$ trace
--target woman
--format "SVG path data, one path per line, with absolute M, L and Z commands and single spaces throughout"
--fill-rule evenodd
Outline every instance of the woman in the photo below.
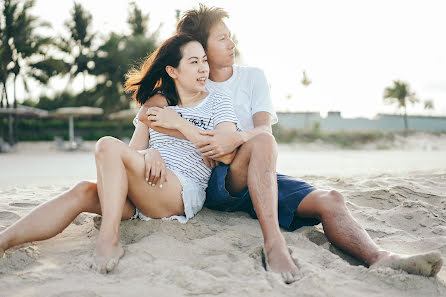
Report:
M 230 132 L 235 131 L 236 119 L 230 98 L 216 93 L 208 93 L 204 91 L 209 72 L 206 55 L 200 43 L 188 35 L 178 34 L 169 39 L 143 63 L 140 69 L 130 71 L 127 76 L 126 91 L 133 93 L 133 98 L 141 104 L 155 93 L 163 93 L 168 100 L 170 107 L 152 111 L 151 118 L 166 127 L 179 130 L 187 139 L 182 139 L 158 133 L 137 120 L 136 127 L 129 146 L 114 137 L 103 137 L 97 142 L 95 154 L 97 173 L 97 199 L 90 195 L 87 202 L 61 195 L 39 207 L 16 223 L 0 233 L 0 254 L 10 247 L 26 242 L 47 239 L 60 233 L 81 212 L 91 212 L 103 215 L 95 252 L 95 264 L 101 273 L 111 272 L 125 252 L 119 242 L 119 225 L 121 219 L 138 218 L 144 219 L 155 218 L 177 219 L 184 223 L 201 209 L 205 199 L 205 189 L 211 173 L 193 144 L 203 139 L 200 130 L 207 129 L 217 129 Z M 234 155 L 229 155 L 221 162 L 230 162 Z M 150 171 L 150 178 L 145 179 L 145 170 Z M 148 153 L 143 150 L 149 146 Z M 150 159 L 146 167 L 146 158 Z

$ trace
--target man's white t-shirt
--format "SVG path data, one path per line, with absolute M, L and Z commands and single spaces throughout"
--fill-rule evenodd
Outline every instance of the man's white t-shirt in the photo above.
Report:
M 233 75 L 227 80 L 223 82 L 214 82 L 210 80 L 207 81 L 206 88 L 209 92 L 219 92 L 228 95 L 232 100 L 235 113 L 238 119 L 238 128 L 242 130 L 254 129 L 253 118 L 252 118 L 254 114 L 261 111 L 268 112 L 272 118 L 271 124 L 275 124 L 278 120 L 270 96 L 269 86 L 263 70 L 258 68 L 235 65 L 233 65 Z

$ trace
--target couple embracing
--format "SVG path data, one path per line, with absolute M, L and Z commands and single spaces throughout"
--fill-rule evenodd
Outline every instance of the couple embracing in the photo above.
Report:
M 98 182 L 81 182 L 69 190 L 35 209 L 29 214 L 0 233 L 0 253 L 13 246 L 26 242 L 48 239 L 63 231 L 81 211 L 102 214 L 102 221 L 95 250 L 95 264 L 100 272 L 107 273 L 114 269 L 125 252 L 119 241 L 119 224 L 122 219 L 176 219 L 184 224 L 203 207 L 224 211 L 244 211 L 259 220 L 264 239 L 264 252 L 267 269 L 280 274 L 286 284 L 297 280 L 298 269 L 291 256 L 279 227 L 292 231 L 304 226 L 322 224 L 328 240 L 339 248 L 362 261 L 370 267 L 384 266 L 426 276 L 436 276 L 442 265 L 441 255 L 437 252 L 409 256 L 392 253 L 377 246 L 346 208 L 342 194 L 334 190 L 329 191 L 318 189 L 301 180 L 276 173 L 277 146 L 270 127 L 278 120 L 273 108 L 265 75 L 260 69 L 234 65 L 234 46 L 230 31 L 224 21 L 229 15 L 222 9 L 200 5 L 199 9 L 186 11 L 177 27 L 177 34 L 166 41 L 138 68 L 127 73 L 126 89 L 142 107 L 134 121 L 135 130 L 129 145 L 111 137 L 104 137 L 97 142 L 95 154 Z

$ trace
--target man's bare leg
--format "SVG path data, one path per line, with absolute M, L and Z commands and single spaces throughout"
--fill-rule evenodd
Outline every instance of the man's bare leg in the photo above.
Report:
M 264 238 L 264 244 L 269 265 L 272 271 L 281 273 L 286 272 L 296 272 L 297 268 L 294 263 L 290 255 L 284 238 L 280 231 L 278 220 L 278 204 L 277 181 L 276 169 L 277 151 L 277 145 L 273 136 L 265 133 L 258 135 L 250 140 L 240 147 L 230 167 L 226 182 L 228 191 L 233 194 L 238 192 L 248 187 L 252 202 L 261 227 Z
M 7 228 L 0 233 L 0 258 L 4 251 L 14 246 L 28 242 L 44 240 L 51 238 L 62 232 L 80 213 L 87 212 L 101 214 L 101 212 L 97 190 L 97 185 L 93 182 L 84 181 L 79 183 L 70 189 L 47 202 L 37 207 L 24 217 Z M 122 219 L 128 219 L 132 215 L 128 213 L 124 213 Z M 127 202 L 131 208 L 131 203 Z
M 371 267 L 387 266 L 396 269 L 401 269 L 410 273 L 428 276 L 433 276 L 438 273 L 442 265 L 441 255 L 437 252 L 433 252 L 420 255 L 406 256 L 391 253 L 382 249 L 376 245 L 369 235 L 357 222 L 353 217 L 345 205 L 344 198 L 339 192 L 332 190 L 333 191 L 315 190 L 303 199 L 296 211 L 297 216 L 308 218 L 316 218 L 321 221 L 328 240 L 338 248 L 364 262 Z

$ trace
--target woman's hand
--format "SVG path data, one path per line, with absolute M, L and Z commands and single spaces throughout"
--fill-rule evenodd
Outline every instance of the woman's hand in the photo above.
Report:
M 182 117 L 174 110 L 170 108 L 166 107 L 162 108 L 158 107 L 152 107 L 147 110 L 146 114 L 148 115 L 148 120 L 152 121 L 151 125 L 156 127 L 160 127 L 168 129 L 177 129 L 181 125 Z
M 148 149 L 139 151 L 138 152 L 144 156 L 145 164 L 145 179 L 148 184 L 153 186 L 153 187 L 159 184 L 159 187 L 162 188 L 163 184 L 167 182 L 166 173 L 166 167 L 165 163 L 160 154 L 157 150 L 153 149 Z

